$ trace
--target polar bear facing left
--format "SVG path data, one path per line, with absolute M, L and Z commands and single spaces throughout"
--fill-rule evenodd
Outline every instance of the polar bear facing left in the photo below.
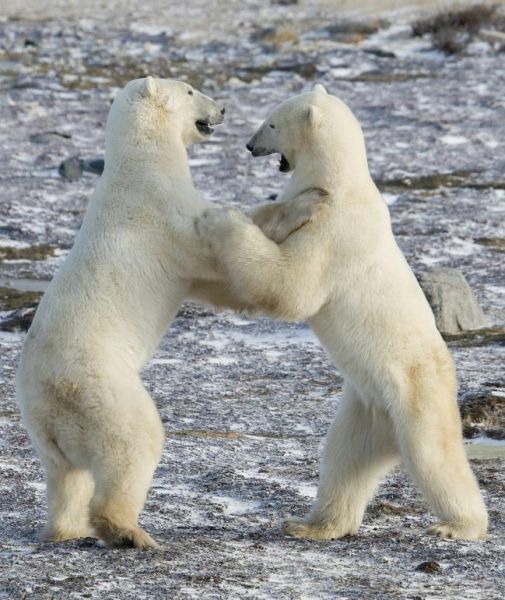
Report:
M 311 91 L 292 97 L 276 107 L 246 146 L 254 156 L 281 153 L 280 170 L 293 173 L 281 197 L 286 201 L 308 188 L 326 190 L 326 207 L 316 218 L 277 247 L 253 223 L 232 211 L 209 210 L 196 224 L 203 239 L 214 249 L 216 260 L 237 296 L 271 315 L 292 320 L 307 319 L 345 379 L 344 393 L 325 445 L 318 496 L 310 512 L 304 517 L 289 519 L 285 532 L 300 538 L 330 539 L 356 533 L 380 478 L 401 459 L 439 520 L 429 531 L 438 536 L 462 539 L 484 539 L 489 521 L 483 499 L 465 453 L 457 404 L 455 368 L 422 290 L 394 239 L 386 206 L 370 176 L 363 133 L 354 115 L 342 101 L 328 93 L 320 84 Z

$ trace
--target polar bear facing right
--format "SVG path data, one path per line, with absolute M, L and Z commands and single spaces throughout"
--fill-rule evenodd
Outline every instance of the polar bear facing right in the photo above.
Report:
M 47 475 L 48 523 L 41 533 L 41 539 L 54 542 L 96 534 L 111 546 L 156 547 L 156 542 L 137 523 L 162 448 L 164 432 L 157 409 L 138 374 L 154 353 L 183 300 L 191 293 L 199 298 L 241 308 L 227 292 L 227 285 L 216 274 L 212 258 L 198 238 L 194 225 L 195 217 L 212 206 L 193 185 L 187 154 L 187 146 L 207 140 L 214 124 L 223 122 L 224 108 L 184 82 L 149 77 L 133 81 L 117 94 L 109 113 L 106 131 L 106 167 L 89 204 L 84 221 L 73 248 L 42 299 L 24 345 L 17 376 L 17 396 L 23 419 Z M 317 213 L 318 201 L 309 190 L 293 203 L 270 203 L 253 210 L 250 214 L 279 242 Z
M 456 398 L 456 377 L 452 359 L 436 325 L 429 305 L 392 234 L 388 210 L 370 176 L 362 130 L 349 108 L 319 85 L 313 90 L 285 101 L 271 113 L 246 147 L 257 157 L 277 152 L 281 154 L 280 171 L 294 171 L 281 200 L 287 201 L 306 188 L 323 188 L 328 193 L 325 208 L 309 223 L 278 246 L 266 238 L 253 223 L 234 211 L 210 210 L 196 221 L 201 237 L 209 244 L 234 294 L 246 304 L 259 306 L 270 315 L 290 320 L 309 319 L 310 324 L 345 378 L 343 398 L 326 440 L 317 499 L 307 517 L 288 519 L 285 532 L 301 538 L 330 539 L 357 532 L 367 505 L 380 479 L 400 458 L 440 520 L 429 531 L 444 538 L 481 539 L 486 535 L 488 521 L 486 509 L 465 453 Z

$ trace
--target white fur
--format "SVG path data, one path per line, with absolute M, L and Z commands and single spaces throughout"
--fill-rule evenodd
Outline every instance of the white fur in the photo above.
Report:
M 161 337 L 190 288 L 192 277 L 210 277 L 214 270 L 200 250 L 191 219 L 207 206 L 192 184 L 185 147 L 203 138 L 194 125 L 198 118 L 215 122 L 222 121 L 218 105 L 181 82 L 148 79 L 131 82 L 116 96 L 107 122 L 105 170 L 91 199 L 84 221 L 70 254 L 44 295 L 25 343 L 17 380 L 18 399 L 25 423 L 47 473 L 49 520 L 42 538 L 58 540 L 90 534 L 90 523 L 108 543 L 141 546 L 155 545 L 152 539 L 136 525 L 162 447 L 164 434 L 156 407 L 143 387 L 138 372 L 156 349 Z
M 197 223 L 201 235 L 215 254 L 224 276 L 231 281 L 233 293 L 244 303 L 261 307 L 265 312 L 281 318 L 296 320 L 307 319 L 346 380 L 342 401 L 325 445 L 318 498 L 306 518 L 289 520 L 285 530 L 293 536 L 325 539 L 356 533 L 378 481 L 400 458 L 441 521 L 430 530 L 445 537 L 476 539 L 486 537 L 487 511 L 465 455 L 456 398 L 456 377 L 451 357 L 436 327 L 430 307 L 392 235 L 388 210 L 369 175 L 364 140 L 359 124 L 347 106 L 318 86 L 314 91 L 294 97 L 275 109 L 248 144 L 254 156 L 280 152 L 287 160 L 293 174 L 281 199 L 287 202 L 305 188 L 322 188 L 328 192 L 325 206 L 314 219 L 277 246 L 246 218 L 232 211 L 209 210 Z
M 185 147 L 206 138 L 196 128 L 196 120 L 220 124 L 223 115 L 216 103 L 184 83 L 150 78 L 130 82 L 115 98 L 107 123 L 105 170 L 93 194 L 82 226 L 70 254 L 43 297 L 25 343 L 17 377 L 17 395 L 25 424 L 47 474 L 48 523 L 41 538 L 57 541 L 96 533 L 111 545 L 154 546 L 155 542 L 137 524 L 154 470 L 160 458 L 164 435 L 157 409 L 142 384 L 138 372 L 151 357 L 182 301 L 191 292 L 203 299 L 240 308 L 220 282 L 206 248 L 198 239 L 193 219 L 210 206 L 193 186 Z M 296 229 L 314 214 L 314 204 L 303 199 L 294 205 L 292 228 Z M 253 212 L 261 221 L 266 213 L 276 215 L 270 204 Z M 290 233 L 287 219 L 284 225 L 284 236 Z

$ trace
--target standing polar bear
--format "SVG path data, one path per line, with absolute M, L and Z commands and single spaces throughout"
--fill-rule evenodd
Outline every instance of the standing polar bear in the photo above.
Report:
M 317 500 L 306 518 L 290 518 L 285 525 L 286 532 L 296 537 L 320 539 L 336 538 L 357 532 L 380 477 L 401 459 L 440 520 L 429 531 L 444 538 L 483 539 L 487 529 L 487 512 L 465 454 L 456 397 L 456 377 L 451 357 L 436 327 L 432 312 L 392 233 L 388 210 L 369 174 L 363 135 L 358 122 L 346 105 L 318 84 L 312 92 L 301 94 L 281 104 L 269 116 L 246 146 L 256 156 L 281 153 L 280 171 L 294 171 L 282 198 L 285 202 L 307 187 L 322 188 L 327 192 L 326 206 L 313 221 L 289 237 L 281 247 L 274 244 L 252 223 L 234 211 L 208 211 L 196 222 L 200 234 L 217 258 L 224 277 L 231 282 L 232 291 L 242 303 L 259 306 L 270 315 L 290 320 L 307 319 L 346 380 L 342 399 L 325 444 Z
M 149 547 L 157 544 L 137 523 L 163 444 L 164 434 L 158 411 L 142 384 L 138 372 L 152 356 L 172 318 L 190 291 L 196 296 L 236 306 L 232 299 L 226 300 L 226 286 L 215 284 L 207 296 L 196 282 L 219 281 L 214 265 L 194 228 L 194 218 L 211 205 L 194 189 L 187 157 L 186 146 L 207 139 L 212 132 L 211 125 L 223 122 L 224 108 L 183 82 L 149 78 L 132 81 L 116 96 L 107 121 L 105 170 L 92 198 L 72 250 L 43 297 L 25 342 L 17 376 L 17 394 L 22 416 L 47 475 L 48 522 L 41 539 L 56 541 L 96 534 L 110 545 Z M 251 214 L 279 242 L 318 211 L 309 192 L 292 203 L 267 204 Z

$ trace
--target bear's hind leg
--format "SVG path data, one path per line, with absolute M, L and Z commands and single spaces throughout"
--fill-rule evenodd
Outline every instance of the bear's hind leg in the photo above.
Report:
M 366 506 L 376 488 L 379 478 L 398 460 L 398 453 L 395 445 L 391 421 L 383 411 L 364 405 L 359 395 L 350 385 L 346 384 L 340 406 L 327 436 L 321 467 L 320 484 L 316 501 L 306 518 L 290 518 L 285 525 L 285 532 L 295 537 L 315 539 L 333 539 L 356 533 L 362 521 Z
M 48 523 L 42 530 L 38 536 L 41 541 L 50 541 L 57 542 L 77 538 L 88 537 L 94 535 L 89 523 L 89 506 L 93 493 L 94 485 L 91 474 L 87 471 L 64 465 L 57 465 L 44 462 L 47 478 Z
M 455 400 L 445 394 L 443 388 L 439 388 L 438 395 L 434 392 L 431 400 L 423 396 L 422 403 L 416 404 L 410 403 L 406 410 L 398 411 L 394 418 L 398 442 L 404 463 L 430 505 L 441 521 L 430 528 L 428 532 L 442 537 L 474 540 L 485 539 L 488 522 L 487 512 L 479 488 L 468 463 L 462 439 L 460 418 Z
M 159 546 L 138 524 L 138 517 L 144 505 L 153 474 L 161 455 L 164 438 L 162 424 L 153 402 L 143 389 L 144 402 L 139 396 L 139 406 L 128 416 L 124 406 L 122 416 L 124 422 L 120 425 L 116 422 L 109 421 L 103 443 L 104 452 L 97 456 L 93 463 L 92 470 L 95 481 L 95 493 L 91 503 L 91 522 L 98 536 L 111 546 L 146 548 Z
M 157 548 L 158 544 L 138 525 L 138 517 L 143 507 L 151 480 L 159 459 L 144 449 L 132 447 L 123 453 L 123 466 L 113 465 L 105 461 L 94 470 L 96 485 L 96 492 L 91 504 L 91 522 L 98 536 L 110 546 L 117 547 Z

